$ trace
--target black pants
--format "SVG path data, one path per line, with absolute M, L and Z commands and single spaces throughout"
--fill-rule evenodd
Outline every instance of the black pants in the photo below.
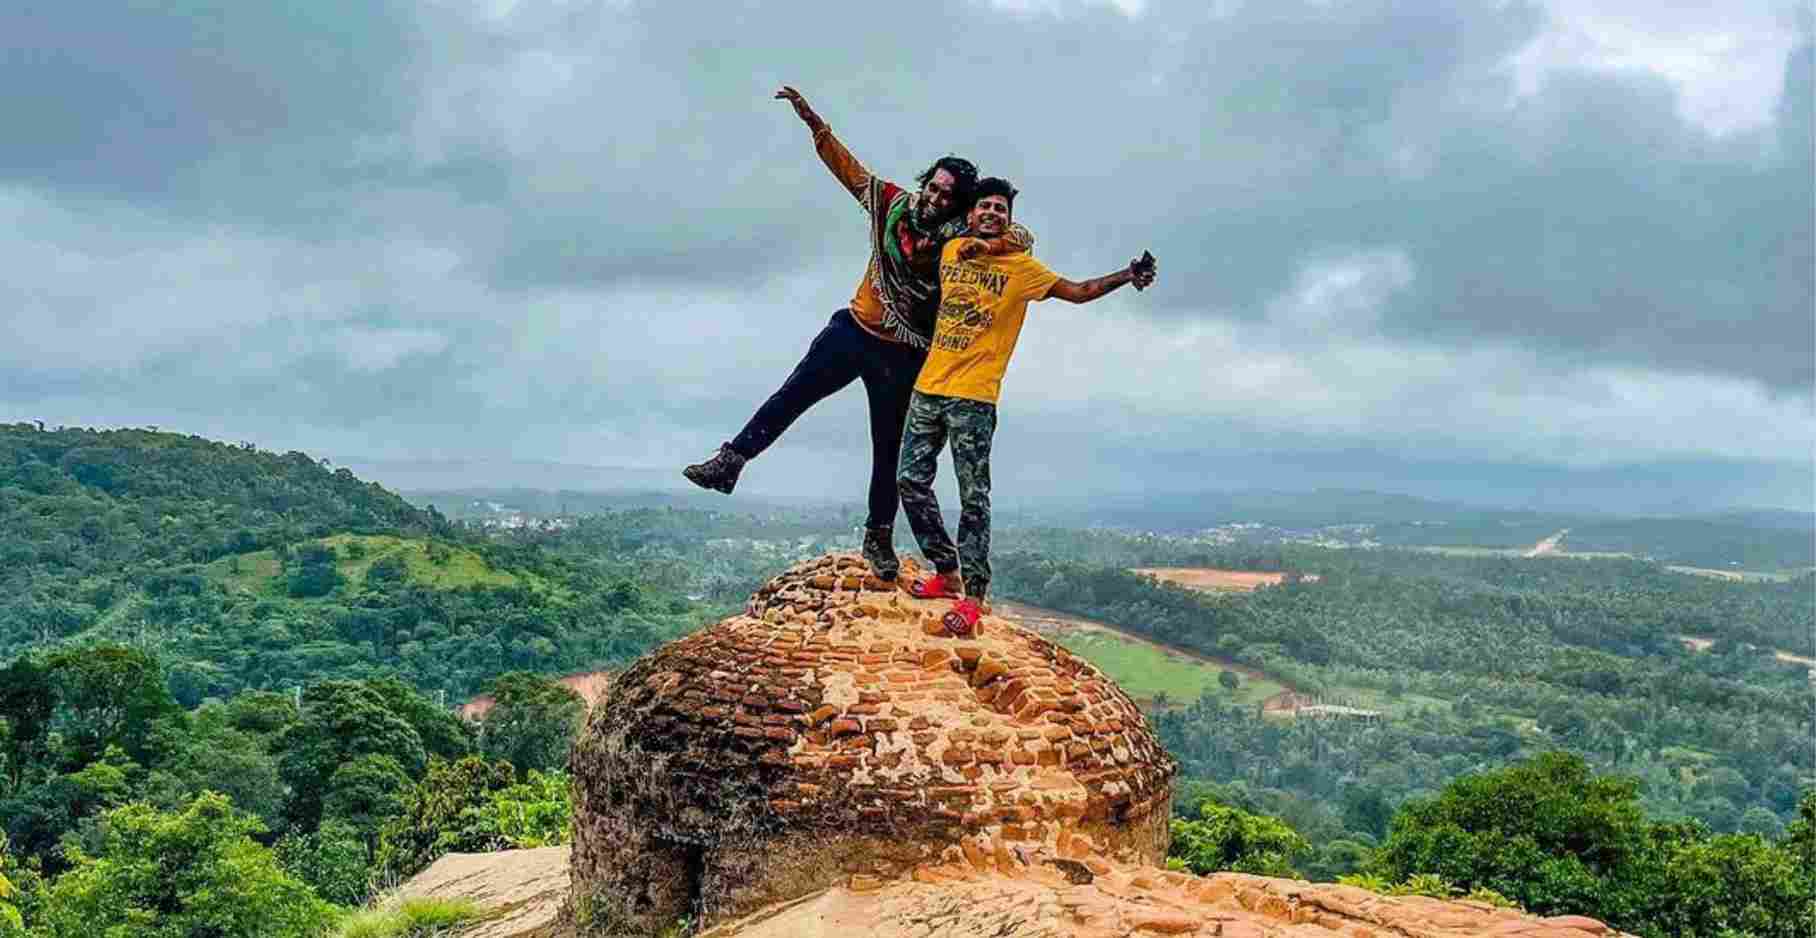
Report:
M 868 526 L 892 525 L 898 510 L 896 471 L 909 402 L 926 352 L 902 343 L 880 339 L 859 326 L 848 309 L 836 312 L 810 345 L 806 354 L 780 388 L 762 404 L 738 436 L 731 441 L 731 448 L 748 460 L 758 456 L 810 407 L 861 377 L 869 403 L 872 463 L 868 494 Z

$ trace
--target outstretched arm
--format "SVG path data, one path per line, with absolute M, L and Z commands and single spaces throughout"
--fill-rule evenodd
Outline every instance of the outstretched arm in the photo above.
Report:
M 1145 252 L 1143 256 L 1131 262 L 1129 266 L 1119 271 L 1082 282 L 1077 282 L 1062 278 L 1055 282 L 1047 295 L 1076 303 L 1086 303 L 1097 299 L 1127 284 L 1133 283 L 1138 290 L 1144 289 L 1153 282 L 1157 273 L 1157 264 L 1149 253 Z
M 862 201 L 871 175 L 832 133 L 829 127 L 798 91 L 785 85 L 774 97 L 789 101 L 802 121 L 811 131 L 816 150 L 827 167 L 852 195 Z

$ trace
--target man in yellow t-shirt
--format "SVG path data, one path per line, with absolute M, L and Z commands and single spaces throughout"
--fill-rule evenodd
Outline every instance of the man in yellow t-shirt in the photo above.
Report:
M 1016 190 L 1005 180 L 993 177 L 979 181 L 968 219 L 970 237 L 954 239 L 943 247 L 939 272 L 941 299 L 930 350 L 916 382 L 903 436 L 897 482 L 903 508 L 925 556 L 935 566 L 936 574 L 913 585 L 910 592 L 922 598 L 962 597 L 944 619 L 948 630 L 963 637 L 973 633 L 989 585 L 990 493 L 989 454 L 996 423 L 996 405 L 1002 380 L 1022 328 L 1028 303 L 1054 296 L 1077 304 L 1094 300 L 1130 282 L 1140 290 L 1152 283 L 1156 272 L 1153 258 L 1147 253 L 1122 270 L 1081 283 L 1064 279 L 1027 253 L 989 256 L 980 238 L 996 238 L 1009 228 Z M 939 453 L 949 438 L 962 501 L 957 547 L 946 532 L 933 487 Z

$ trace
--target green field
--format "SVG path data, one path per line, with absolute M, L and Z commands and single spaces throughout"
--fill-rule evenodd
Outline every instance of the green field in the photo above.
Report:
M 1196 701 L 1203 692 L 1209 692 L 1222 701 L 1253 705 L 1288 689 L 1274 681 L 1238 675 L 1241 683 L 1233 694 L 1218 685 L 1218 673 L 1224 669 L 1216 664 L 1161 650 L 1151 644 L 1104 631 L 1075 631 L 1060 637 L 1061 644 L 1103 670 L 1131 696 L 1139 700 L 1150 701 L 1163 692 L 1172 704 L 1183 705 Z
M 409 583 L 436 589 L 450 590 L 470 586 L 507 587 L 522 585 L 537 591 L 548 589 L 540 577 L 495 569 L 475 551 L 420 539 L 380 535 L 339 534 L 315 542 L 335 551 L 335 566 L 350 588 L 362 586 L 371 567 L 382 559 L 395 556 L 403 561 Z M 273 551 L 263 550 L 216 560 L 205 568 L 209 577 L 233 590 L 259 595 L 282 595 L 285 589 L 280 561 Z

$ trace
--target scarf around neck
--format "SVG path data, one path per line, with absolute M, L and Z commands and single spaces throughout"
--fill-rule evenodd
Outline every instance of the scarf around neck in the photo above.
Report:
M 962 220 L 954 219 L 928 230 L 919 220 L 920 196 L 872 178 L 871 204 L 882 210 L 872 210 L 872 271 L 885 314 L 882 325 L 893 337 L 918 349 L 930 347 L 939 296 L 938 271 L 940 252 L 946 241 L 962 228 Z

